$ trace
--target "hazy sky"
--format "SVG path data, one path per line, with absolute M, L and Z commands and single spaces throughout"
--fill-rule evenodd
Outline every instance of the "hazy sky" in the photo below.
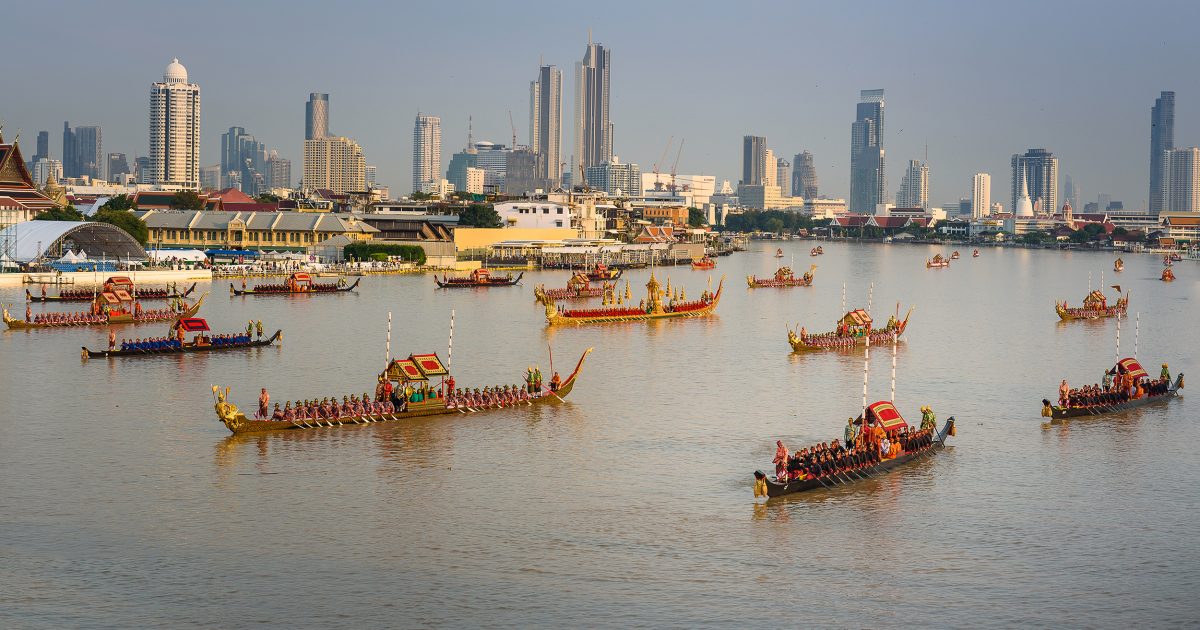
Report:
M 443 166 L 466 141 L 467 116 L 474 115 L 475 138 L 510 143 L 509 109 L 522 144 L 528 141 L 528 82 L 535 77 L 539 56 L 564 70 L 564 118 L 572 114 L 573 63 L 582 57 L 589 26 L 596 41 L 613 49 L 611 105 L 617 155 L 649 171 L 671 135 L 686 138 L 678 172 L 712 174 L 735 183 L 741 174 L 741 137 L 762 134 L 779 157 L 810 149 L 815 155 L 823 194 L 847 196 L 850 128 L 860 88 L 886 88 L 885 148 L 888 156 L 889 197 L 893 197 L 908 159 L 922 157 L 927 142 L 933 205 L 968 195 L 972 173 L 991 172 L 994 198 L 1008 206 L 1009 156 L 1031 147 L 1047 147 L 1060 158 L 1060 173 L 1075 178 L 1087 201 L 1106 191 L 1132 208 L 1145 207 L 1148 187 L 1149 110 L 1160 90 L 1176 91 L 1176 145 L 1200 145 L 1199 2 L 825 2 L 594 2 L 578 8 L 562 2 L 288 2 L 11 2 L 0 25 L 10 60 L 0 75 L 0 117 L 8 138 L 19 130 L 26 153 L 32 154 L 37 130 L 51 130 L 51 155 L 61 157 L 61 123 L 102 125 L 105 152 L 147 153 L 148 93 L 174 55 L 202 90 L 202 164 L 218 164 L 221 132 L 238 125 L 293 161 L 293 179 L 300 178 L 305 99 L 312 90 L 331 94 L 331 131 L 356 139 L 393 194 L 411 191 L 412 124 L 418 109 L 442 118 Z M 564 124 L 563 159 L 571 153 L 571 129 Z

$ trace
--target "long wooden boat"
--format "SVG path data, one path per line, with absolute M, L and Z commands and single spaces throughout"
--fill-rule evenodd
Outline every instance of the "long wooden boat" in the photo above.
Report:
M 776 253 L 773 255 L 777 258 L 782 258 L 784 257 L 784 253 L 782 249 L 781 248 L 777 248 Z
M 217 397 L 215 408 L 217 418 L 234 434 L 303 429 L 349 425 L 360 425 L 430 416 L 483 411 L 494 407 L 476 409 L 461 405 L 447 405 L 444 397 L 433 397 L 420 402 L 407 403 L 405 410 L 387 414 L 372 414 L 323 419 L 285 420 L 258 420 L 249 418 L 234 404 L 228 401 L 228 388 L 223 393 L 217 385 L 212 388 Z M 561 401 L 571 393 L 579 375 L 585 359 L 593 349 L 589 347 L 580 358 L 573 371 L 554 391 L 543 387 L 528 400 L 509 405 L 516 408 L 556 401 Z M 414 376 L 421 376 L 420 366 L 412 366 Z
M 1113 268 L 1114 272 L 1121 273 L 1124 269 L 1124 264 L 1123 260 L 1119 256 L 1114 262 Z
M 3 320 L 10 329 L 53 328 L 87 326 L 103 326 L 133 324 L 155 323 L 193 317 L 199 310 L 208 293 L 204 293 L 194 304 L 187 306 L 186 301 L 180 300 L 181 306 L 178 310 L 164 309 L 159 312 L 147 312 L 140 315 L 124 311 L 117 314 L 93 315 L 85 312 L 76 314 L 68 313 L 61 315 L 80 315 L 85 316 L 85 321 L 38 322 L 12 318 L 7 308 L 3 308 Z
M 1162 272 L 1160 279 L 1161 281 L 1168 282 L 1174 281 L 1176 279 L 1175 275 L 1170 267 L 1165 267 Z
M 1151 395 L 1144 395 L 1139 398 L 1134 398 L 1110 405 L 1094 405 L 1067 407 L 1060 405 L 1055 405 L 1048 399 L 1043 399 L 1041 416 L 1056 419 L 1061 419 L 1086 416 L 1106 415 L 1144 406 L 1155 403 L 1167 401 L 1179 395 L 1179 391 L 1184 387 L 1184 375 L 1180 372 L 1172 384 L 1168 386 L 1167 391 L 1159 394 Z M 1135 379 L 1141 379 L 1149 377 L 1146 372 L 1135 359 L 1125 358 L 1118 362 L 1117 366 L 1133 375 Z
M 271 345 L 282 337 L 282 330 L 278 330 L 268 338 L 257 338 L 248 343 L 224 345 L 200 344 L 193 342 L 185 342 L 181 347 L 157 350 L 91 350 L 86 347 L 82 347 L 82 355 L 84 359 L 101 358 L 141 357 L 178 354 L 243 350 Z
M 912 306 L 901 321 L 893 315 L 883 328 L 871 328 L 872 318 L 865 310 L 859 309 L 846 313 L 839 321 L 834 331 L 821 334 L 809 334 L 803 326 L 799 331 L 788 330 L 788 340 L 794 352 L 799 352 L 834 349 L 851 349 L 866 345 L 868 338 L 873 345 L 885 345 L 899 339 L 904 334 L 910 317 L 916 306 Z
M 977 258 L 981 255 L 980 254 L 979 250 L 977 248 L 973 250 L 972 254 L 972 258 Z
M 875 477 L 884 474 L 918 460 L 931 456 L 944 449 L 948 437 L 954 435 L 955 417 L 950 417 L 936 434 L 930 446 L 889 459 L 883 460 L 879 463 L 848 471 L 826 475 L 820 478 L 812 478 L 786 482 L 779 482 L 771 479 L 760 470 L 754 472 L 756 483 L 765 484 L 767 497 L 771 498 L 819 489 L 852 484 L 858 481 Z
M 780 267 L 771 278 L 762 278 L 752 275 L 747 276 L 747 283 L 749 288 L 772 288 L 795 287 L 808 287 L 812 285 L 817 265 L 810 265 L 809 271 L 797 278 L 790 267 Z
M 471 288 L 501 286 L 513 286 L 520 282 L 523 272 L 514 277 L 510 274 L 503 276 L 493 276 L 487 268 L 480 268 L 472 271 L 469 276 L 455 277 L 445 275 L 440 279 L 434 276 L 435 281 L 439 288 Z
M 618 268 L 611 268 L 602 263 L 598 263 L 591 269 L 584 272 L 587 278 L 592 281 L 616 280 L 621 277 L 624 269 Z
M 1125 297 L 1119 297 L 1114 305 L 1108 306 L 1107 299 L 1101 290 L 1094 290 L 1084 298 L 1083 307 L 1069 307 L 1065 301 L 1056 301 L 1055 306 L 1056 312 L 1062 321 L 1107 318 L 1126 315 L 1130 294 L 1127 290 Z
M 723 276 L 715 293 L 707 290 L 702 294 L 699 300 L 687 301 L 686 294 L 681 292 L 675 300 L 669 290 L 661 289 L 653 271 L 647 286 L 647 298 L 637 307 L 615 305 L 594 309 L 560 310 L 553 299 L 543 299 L 548 325 L 606 323 L 699 317 L 711 314 L 719 303 L 723 287 Z
M 290 275 L 284 284 L 261 284 L 251 288 L 247 288 L 243 279 L 243 289 L 236 289 L 233 283 L 230 283 L 230 296 L 291 295 L 329 294 L 353 292 L 362 280 L 357 278 L 352 284 L 345 286 L 345 279 L 340 279 L 335 283 L 320 283 L 314 282 L 311 273 L 298 272 Z
M 26 287 L 26 301 L 31 302 L 92 302 L 100 290 L 73 290 L 61 292 L 57 295 L 35 295 Z M 181 293 L 173 289 L 141 289 L 132 292 L 133 297 L 140 301 L 151 300 L 168 300 L 174 298 L 185 298 L 191 296 L 198 284 L 194 282 L 189 288 Z
M 691 268 L 694 270 L 710 270 L 715 269 L 716 264 L 714 260 L 708 256 L 704 256 L 703 258 L 691 261 Z
M 950 265 L 950 260 L 944 257 L 940 254 L 936 254 L 932 259 L 927 259 L 926 266 L 928 268 L 948 268 Z
M 585 273 L 577 272 L 572 277 L 565 288 L 546 289 L 541 283 L 534 288 L 535 297 L 539 303 L 546 297 L 556 300 L 566 300 L 602 297 L 608 294 L 613 294 L 616 290 L 616 283 L 604 282 L 597 286 L 592 286 Z
M 822 246 L 818 246 L 810 250 L 810 256 L 817 256 L 825 254 Z
M 956 250 L 954 251 L 953 251 L 950 257 L 951 260 L 959 260 L 960 258 L 960 252 Z

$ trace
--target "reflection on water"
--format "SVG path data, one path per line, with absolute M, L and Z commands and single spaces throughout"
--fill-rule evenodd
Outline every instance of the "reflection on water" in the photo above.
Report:
M 16 410 L 0 416 L 0 540 L 5 550 L 0 625 L 25 626 L 348 625 L 665 625 L 810 626 L 915 625 L 900 602 L 927 601 L 919 625 L 1130 625 L 1182 625 L 1193 621 L 1200 551 L 1191 542 L 1199 491 L 1187 476 L 1200 435 L 1185 398 L 1115 416 L 1045 423 L 1039 401 L 1055 394 L 1058 381 L 1095 382 L 1116 357 L 1116 320 L 1055 323 L 1054 298 L 1085 294 L 1087 274 L 1112 265 L 1105 254 L 989 249 L 946 270 L 925 271 L 924 260 L 942 248 L 829 243 L 811 288 L 726 290 L 715 316 L 690 320 L 548 328 L 531 287 L 565 285 L 567 272 L 528 272 L 523 287 L 478 291 L 435 291 L 427 276 L 365 278 L 356 295 L 229 299 L 222 281 L 201 312 L 217 332 L 243 329 L 248 318 L 284 330 L 284 345 L 245 352 L 79 362 L 80 346 L 104 347 L 105 328 L 0 332 L 0 398 Z M 897 351 L 897 408 L 912 419 L 924 403 L 958 419 L 958 435 L 943 452 L 888 475 L 767 502 L 752 499 L 753 470 L 768 468 L 776 438 L 794 447 L 839 437 L 846 418 L 862 408 L 863 350 L 792 353 L 785 325 L 828 331 L 840 314 L 844 281 L 848 308 L 865 306 L 870 285 L 881 320 L 899 303 L 919 306 Z M 586 347 L 596 347 L 566 403 L 337 428 L 230 437 L 215 417 L 210 385 L 232 386 L 232 401 L 251 409 L 260 386 L 280 401 L 371 391 L 385 357 L 387 312 L 393 313 L 392 355 L 445 350 L 451 308 L 456 311 L 453 370 L 462 387 L 518 382 L 532 364 L 568 373 Z M 1197 362 L 1196 282 L 1158 283 L 1154 256 L 1127 256 L 1122 283 L 1142 317 L 1138 358 L 1186 372 Z M 717 277 L 769 276 L 778 265 L 773 244 L 717 261 Z M 890 396 L 891 349 L 871 348 L 870 399 Z M 676 268 L 657 272 L 697 295 L 711 274 Z M 165 335 L 166 325 L 121 329 L 124 336 Z M 650 270 L 627 272 L 635 299 Z M 1132 355 L 1132 325 L 1122 323 L 1122 350 Z M 20 290 L 2 289 L 0 302 L 20 303 Z M 797 601 L 771 596 L 783 588 L 805 595 Z M 781 244 L 804 257 L 811 243 Z

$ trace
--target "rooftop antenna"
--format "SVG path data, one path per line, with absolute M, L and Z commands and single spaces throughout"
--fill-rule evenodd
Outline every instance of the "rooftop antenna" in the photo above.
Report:
M 468 139 L 467 148 L 469 149 L 473 147 L 473 117 L 469 115 L 468 130 Z

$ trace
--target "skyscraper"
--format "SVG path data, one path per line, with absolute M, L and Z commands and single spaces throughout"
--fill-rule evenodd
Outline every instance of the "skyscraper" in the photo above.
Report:
M 743 136 L 743 175 L 740 183 L 746 185 L 763 185 L 766 167 L 766 138 L 758 136 Z
M 913 208 L 918 207 L 928 209 L 929 203 L 929 170 L 927 165 L 917 160 L 910 160 L 906 171 L 903 177 L 901 188 L 896 197 L 896 207 Z
M 269 188 L 291 188 L 291 163 L 290 159 L 280 157 L 277 152 L 272 150 L 268 159 L 266 171 L 268 175 L 267 180 Z
M 152 84 L 150 100 L 150 156 L 149 183 L 189 189 L 199 188 L 200 108 L 200 89 L 198 85 L 188 82 L 187 70 L 176 57 L 166 68 L 162 81 Z
M 610 161 L 613 153 L 613 131 L 609 116 L 609 104 L 611 51 L 592 41 L 589 32 L 589 41 L 582 61 L 576 63 L 574 127 L 574 144 L 572 170 L 576 175 L 583 175 L 585 168 Z M 584 180 L 583 176 L 577 176 L 578 181 Z
M 1060 190 L 1060 196 L 1065 202 L 1070 203 L 1072 207 L 1081 207 L 1082 196 L 1080 188 L 1070 175 L 1065 175 L 1063 184 Z
M 102 151 L 102 134 L 100 126 L 78 126 L 75 130 L 76 153 L 75 162 L 77 169 L 76 177 L 88 177 L 94 180 L 102 179 L 104 175 L 104 155 Z
M 49 135 L 48 131 L 39 131 L 36 140 L 36 151 L 30 163 L 35 164 L 42 158 L 49 158 L 48 148 L 49 140 Z
M 554 65 L 540 67 L 537 80 L 530 83 L 530 149 L 538 155 L 537 177 L 556 185 L 560 182 L 562 173 L 561 154 L 561 134 L 562 128 L 561 113 L 561 71 Z
M 813 155 L 808 150 L 794 156 L 793 165 L 792 196 L 807 199 L 814 199 L 818 197 L 819 180 L 814 165 Z
M 1200 212 L 1200 148 L 1193 147 L 1189 148 L 1174 148 L 1166 150 L 1162 162 L 1162 182 L 1163 192 L 1160 203 L 1160 212 Z
M 973 176 L 972 181 L 971 214 L 973 218 L 981 218 L 989 215 L 991 210 L 991 188 L 990 175 L 987 173 L 978 173 Z
M 122 175 L 129 174 L 130 168 L 125 153 L 110 153 L 107 156 L 106 175 L 107 181 L 114 181 Z
M 882 144 L 884 125 L 884 89 L 860 91 L 860 100 L 856 108 L 856 119 L 852 126 L 850 212 L 873 214 L 877 205 L 886 198 L 886 181 L 885 154 Z
M 621 163 L 615 155 L 610 162 L 589 167 L 585 170 L 585 175 L 588 186 L 614 196 L 636 196 L 641 194 L 641 174 L 637 163 L 631 164 Z
M 329 135 L 329 95 L 325 93 L 310 93 L 306 106 L 306 123 L 305 140 L 324 137 Z
M 784 158 L 780 157 L 775 160 L 775 184 L 781 188 L 781 191 L 786 191 L 791 188 L 792 180 L 792 164 Z
M 328 189 L 340 195 L 353 191 L 362 191 L 366 189 L 365 172 L 366 164 L 360 145 L 348 137 L 325 136 L 304 141 L 304 160 L 303 183 L 307 189 Z
M 1163 187 L 1164 152 L 1174 148 L 1174 115 L 1175 93 L 1171 91 L 1162 91 L 1151 110 L 1150 159 L 1149 197 L 1148 204 L 1150 214 L 1156 214 L 1161 211 L 1165 191 Z
M 441 142 L 440 117 L 425 115 L 418 112 L 415 121 L 413 136 L 413 192 L 430 193 L 435 192 L 441 178 Z
M 64 177 L 77 177 L 79 169 L 77 162 L 78 154 L 78 147 L 76 137 L 74 132 L 70 127 L 69 122 L 65 121 L 63 126 L 62 139 L 62 169 Z
M 240 180 L 242 191 L 250 195 L 262 194 L 269 186 L 267 168 L 268 155 L 264 144 L 257 141 L 253 135 L 247 134 L 242 127 L 230 127 L 227 133 L 221 135 L 222 152 L 221 165 L 223 177 Z M 238 178 L 231 178 L 229 173 L 238 173 Z
M 1045 149 L 1029 149 L 1024 155 L 1014 154 L 1011 160 L 1011 207 L 1016 211 L 1020 197 L 1020 190 L 1023 179 L 1026 183 L 1029 199 L 1035 211 L 1044 214 L 1055 214 L 1059 209 L 1058 176 L 1059 168 L 1058 159 Z

